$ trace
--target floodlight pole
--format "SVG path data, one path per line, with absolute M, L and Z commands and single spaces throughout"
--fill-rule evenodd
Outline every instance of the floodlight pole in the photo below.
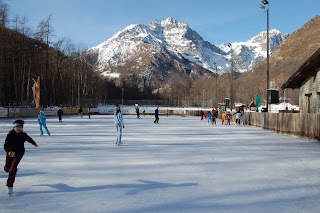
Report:
M 269 112 L 269 90 L 270 86 L 269 71 L 270 64 L 269 59 L 269 2 L 266 0 L 262 0 L 263 5 L 260 5 L 260 8 L 264 9 L 267 15 L 267 49 L 266 47 L 267 51 L 267 81 L 266 90 L 267 88 L 266 95 L 266 112 Z M 267 9 L 266 7 L 267 4 Z
M 268 8 L 266 12 L 267 12 L 267 102 L 266 109 L 267 107 L 267 112 L 269 112 L 269 94 L 270 96 L 269 91 L 270 86 L 269 71 L 270 64 L 269 59 L 269 5 Z
M 230 43 L 227 45 L 230 47 L 231 51 L 231 68 L 230 66 L 231 70 L 230 73 L 231 77 L 230 94 L 230 111 L 232 111 L 234 102 L 233 95 L 233 51 L 232 44 Z
M 217 88 L 218 90 L 217 84 L 218 72 L 217 68 L 217 64 L 215 62 L 213 63 L 215 66 L 215 72 L 216 70 L 215 75 L 215 91 L 216 89 L 215 93 L 216 92 L 215 96 L 216 106 L 218 106 L 218 93 Z

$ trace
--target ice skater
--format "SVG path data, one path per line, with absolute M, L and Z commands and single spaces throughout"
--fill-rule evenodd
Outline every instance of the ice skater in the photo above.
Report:
M 240 107 L 235 114 L 236 116 L 236 124 L 240 125 L 241 113 Z
M 46 122 L 46 117 L 43 111 L 40 111 L 40 114 L 38 116 L 38 122 L 40 126 L 39 129 L 40 127 L 40 134 L 42 137 L 43 133 L 42 127 L 44 127 L 44 130 L 45 128 L 47 134 L 50 136 L 50 133 L 47 127 Z
M 136 109 L 135 107 L 137 118 L 140 118 L 140 111 L 138 105 L 136 103 Z
M 8 177 L 6 185 L 7 187 L 7 193 L 12 195 L 13 191 L 13 184 L 14 184 L 17 171 L 18 164 L 19 164 L 25 153 L 24 141 L 25 142 L 26 141 L 32 144 L 36 147 L 38 147 L 37 143 L 26 133 L 23 130 L 24 121 L 22 120 L 16 120 L 13 124 L 13 128 L 7 135 L 4 145 L 4 149 L 6 153 L 6 157 L 4 169 L 8 174 Z
M 226 123 L 226 113 L 223 111 L 221 115 L 222 125 L 225 125 Z
M 213 108 L 212 113 L 212 125 L 214 123 L 216 126 L 216 119 L 218 118 L 217 111 L 217 110 Z
M 227 119 L 226 125 L 230 125 L 231 121 L 231 116 L 232 116 L 230 112 L 228 111 L 226 115 L 226 121 Z
M 59 122 L 62 122 L 62 116 L 64 113 L 62 109 L 60 107 L 59 110 L 57 112 L 59 118 Z
M 159 123 L 159 113 L 158 106 L 155 110 L 154 114 L 155 118 L 154 123 L 157 124 Z
M 79 107 L 78 112 L 82 119 L 83 115 L 83 109 L 80 105 L 80 109 Z
M 116 126 L 117 132 L 116 145 L 122 145 L 122 130 L 124 127 L 123 117 L 121 111 L 120 107 L 117 103 L 116 108 L 114 115 L 114 122 Z
M 210 111 L 208 111 L 207 116 L 207 125 L 209 125 L 209 123 L 213 124 L 212 119 L 212 115 Z
M 205 115 L 202 109 L 200 112 L 200 120 L 204 120 L 204 117 Z

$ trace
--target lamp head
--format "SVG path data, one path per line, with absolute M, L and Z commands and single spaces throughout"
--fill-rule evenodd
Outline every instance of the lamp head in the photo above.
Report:
M 260 4 L 259 6 L 261 9 L 265 9 L 265 6 Z
M 266 5 L 270 3 L 266 0 L 262 0 L 262 2 L 265 6 Z

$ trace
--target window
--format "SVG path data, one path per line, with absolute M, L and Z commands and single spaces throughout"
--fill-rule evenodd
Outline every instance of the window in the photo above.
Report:
M 307 93 L 309 94 L 305 94 L 306 98 L 306 105 L 307 113 L 310 113 L 310 98 L 312 94 L 313 93 Z
M 317 92 L 317 114 L 320 114 L 320 92 Z

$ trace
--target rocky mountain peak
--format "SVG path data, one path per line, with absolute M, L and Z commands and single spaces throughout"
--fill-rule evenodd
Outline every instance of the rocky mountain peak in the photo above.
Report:
M 266 56 L 266 32 L 262 32 L 245 42 L 233 42 L 231 48 L 224 44 L 217 46 L 205 40 L 195 31 L 190 28 L 187 24 L 169 17 L 162 20 L 153 20 L 148 26 L 140 24 L 130 25 L 101 44 L 88 50 L 89 53 L 94 54 L 97 58 L 97 66 L 100 71 L 106 75 L 117 73 L 117 76 L 124 74 L 125 70 L 130 70 L 130 72 L 141 73 L 160 72 L 160 73 L 180 70 L 186 73 L 196 73 L 202 75 L 203 73 L 212 74 L 216 72 L 216 65 L 220 73 L 230 72 L 231 63 L 231 59 L 234 63 L 235 72 L 244 72 L 251 69 L 254 65 L 262 61 Z M 286 39 L 287 35 L 277 30 L 270 30 L 270 52 L 274 51 L 276 47 Z M 126 69 L 117 69 L 120 67 L 126 67 L 130 64 L 135 64 Z M 167 74 L 161 74 L 163 77 Z

